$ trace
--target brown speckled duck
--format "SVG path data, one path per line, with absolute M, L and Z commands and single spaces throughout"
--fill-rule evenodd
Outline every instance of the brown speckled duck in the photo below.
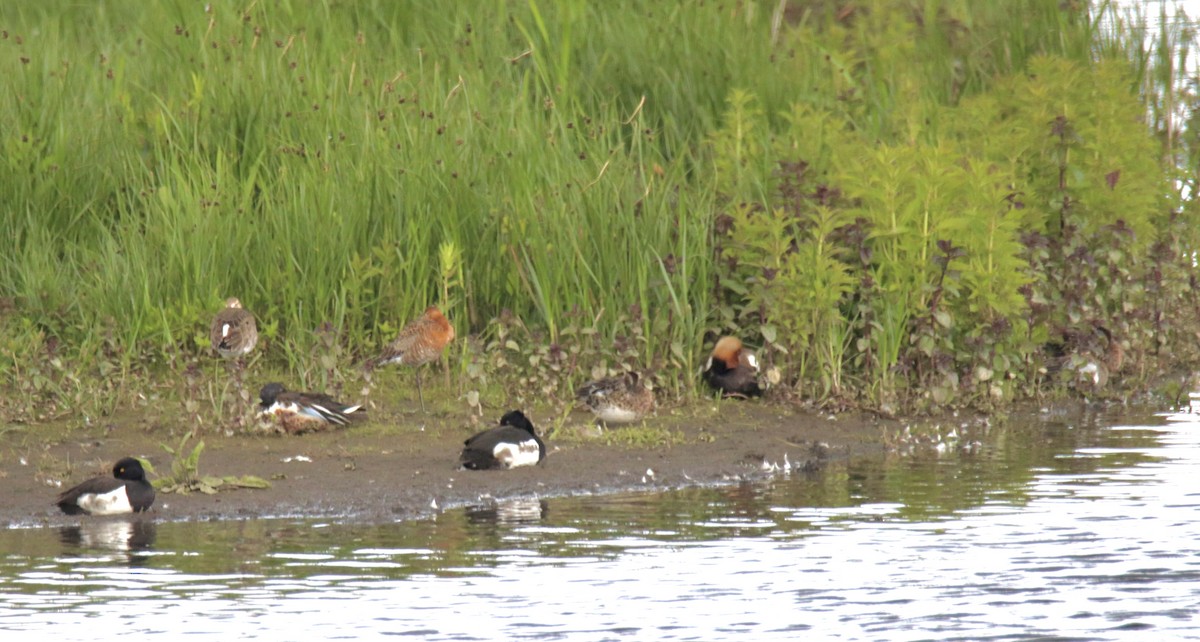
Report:
M 604 378 L 584 384 L 575 391 L 576 399 L 586 405 L 600 421 L 606 424 L 630 423 L 640 420 L 653 410 L 655 402 L 654 392 L 637 372 L 628 372 L 619 376 Z

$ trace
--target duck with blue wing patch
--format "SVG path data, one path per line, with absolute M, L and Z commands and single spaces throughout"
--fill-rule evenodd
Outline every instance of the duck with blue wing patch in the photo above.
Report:
M 361 405 L 346 405 L 322 393 L 288 391 L 281 383 L 273 382 L 264 386 L 260 392 L 259 416 L 276 416 L 286 434 L 295 434 L 323 430 L 333 427 L 345 427 L 355 420 L 366 417 Z
M 54 503 L 67 515 L 89 514 L 94 515 L 107 515 L 147 511 L 155 501 L 155 492 L 153 486 L 147 481 L 141 462 L 135 458 L 127 457 L 120 460 L 113 466 L 113 477 L 97 477 L 79 484 L 60 494 Z
M 538 464 L 545 458 L 545 445 L 537 435 L 534 427 L 531 422 L 521 411 L 514 410 L 507 413 L 502 417 L 498 426 L 476 434 L 465 441 L 460 457 L 460 463 L 463 468 L 473 470 L 496 469 L 507 469 Z

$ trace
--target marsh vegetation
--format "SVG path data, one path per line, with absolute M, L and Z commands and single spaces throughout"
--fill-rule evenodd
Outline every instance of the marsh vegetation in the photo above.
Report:
M 1195 210 L 1196 151 L 1188 121 L 1194 96 L 1179 89 L 1192 33 L 1173 29 L 1151 40 L 1136 16 L 1117 15 L 1106 2 L 834 1 L 653 3 L 564 0 L 520 2 L 107 3 L 87 5 L 54 0 L 0 9 L 0 304 L 1 412 L 10 423 L 107 414 L 119 407 L 169 407 L 197 426 L 229 425 L 245 404 L 211 354 L 205 329 L 226 297 L 237 296 L 259 319 L 260 344 L 249 367 L 339 397 L 364 385 L 358 366 L 431 302 L 439 305 L 460 331 L 433 386 L 442 405 L 571 404 L 573 387 L 590 377 L 634 368 L 651 373 L 660 398 L 705 394 L 697 375 L 717 334 L 738 334 L 783 375 L 773 394 L 805 403 L 899 411 L 1000 404 L 1077 386 L 1079 369 L 1118 343 L 1126 355 L 1107 383 L 1128 391 L 1196 355 Z

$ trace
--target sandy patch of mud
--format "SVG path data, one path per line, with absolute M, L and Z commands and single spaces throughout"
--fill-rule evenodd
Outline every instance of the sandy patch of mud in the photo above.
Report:
M 506 471 L 466 471 L 456 468 L 462 441 L 483 426 L 466 415 L 373 414 L 371 423 L 333 432 L 288 437 L 275 435 L 203 436 L 206 446 L 199 461 L 203 475 L 256 475 L 271 481 L 271 488 L 224 491 L 214 494 L 159 494 L 152 516 L 167 520 L 242 519 L 276 516 L 336 517 L 340 521 L 383 522 L 421 516 L 438 509 L 516 497 L 547 497 L 719 483 L 765 476 L 764 464 L 783 464 L 785 455 L 793 467 L 819 467 L 823 461 L 883 450 L 884 434 L 897 426 L 868 416 L 824 416 L 766 402 L 706 401 L 686 413 L 665 411 L 647 420 L 646 426 L 666 428 L 677 436 L 666 446 L 613 446 L 602 437 L 590 437 L 590 415 L 573 414 L 555 438 L 547 439 L 549 454 L 540 466 Z M 8 432 L 0 442 L 0 523 L 11 525 L 52 525 L 80 520 L 60 514 L 52 502 L 59 491 L 91 475 L 104 473 L 118 457 L 130 454 L 148 457 L 159 473 L 169 471 L 171 458 L 158 445 L 178 442 L 159 421 L 132 419 L 71 431 L 67 439 L 37 439 L 38 426 Z M 536 426 L 547 426 L 549 419 L 530 413 Z M 610 430 L 639 430 L 638 426 Z

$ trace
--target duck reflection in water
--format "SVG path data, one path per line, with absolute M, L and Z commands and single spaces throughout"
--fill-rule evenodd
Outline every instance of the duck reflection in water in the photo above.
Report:
M 537 498 L 519 498 L 505 501 L 492 501 L 484 504 L 468 507 L 465 512 L 469 522 L 473 524 L 501 524 L 505 525 L 526 524 L 535 524 L 540 522 L 545 518 L 547 510 L 547 501 Z
M 60 540 L 66 549 L 85 551 L 135 552 L 148 550 L 153 547 L 156 537 L 156 521 L 149 519 L 133 518 L 105 519 L 88 520 L 59 529 Z

